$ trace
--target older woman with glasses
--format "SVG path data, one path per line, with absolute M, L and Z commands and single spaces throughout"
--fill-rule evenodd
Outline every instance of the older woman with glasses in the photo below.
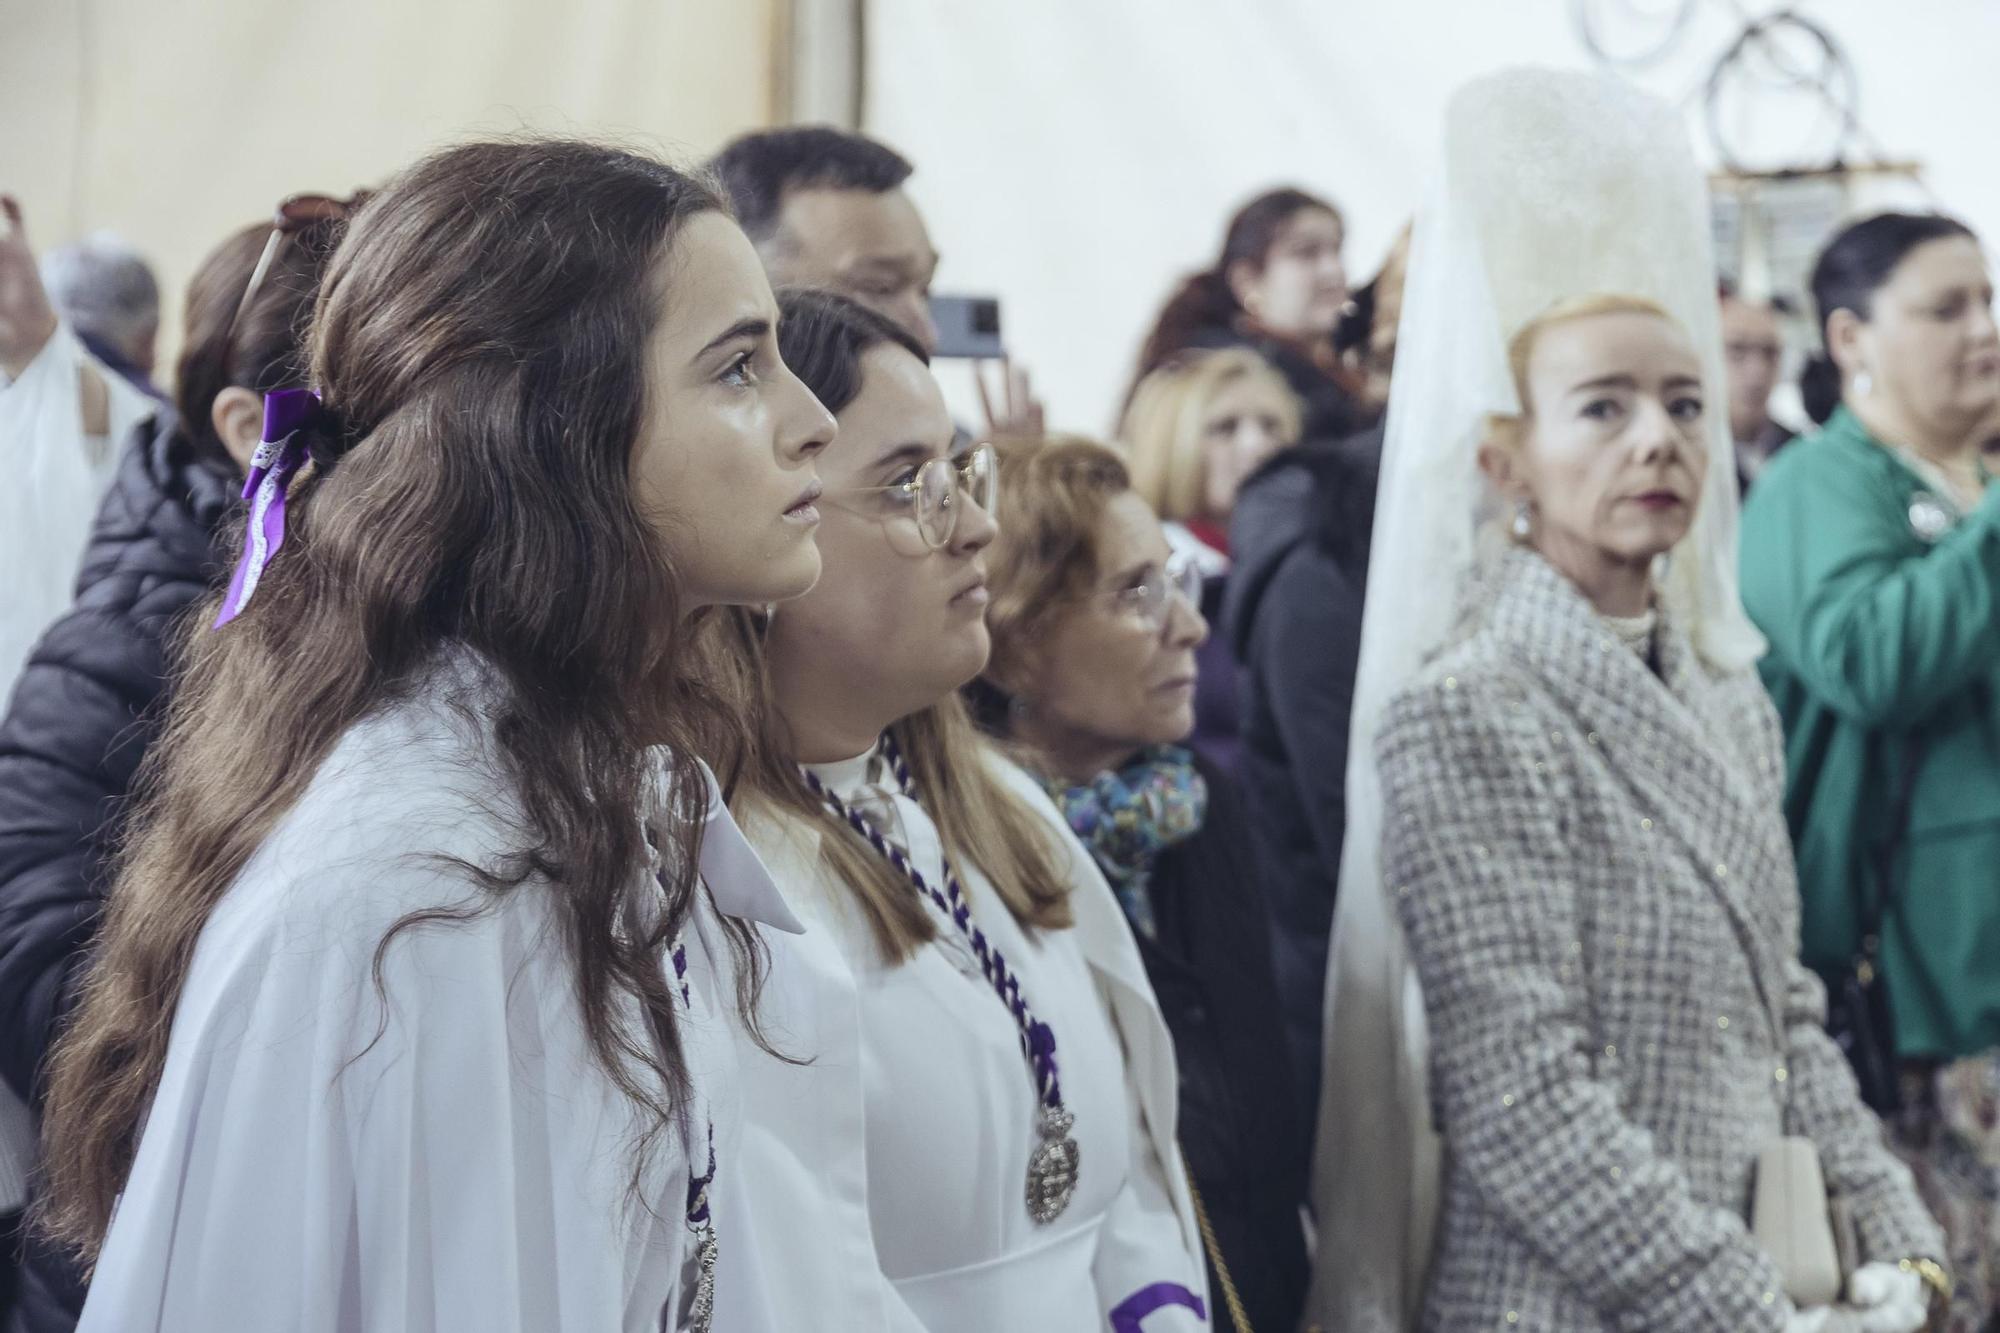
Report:
M 1173 1037 L 1180 1064 L 1181 1141 L 1204 1215 L 1210 1285 L 1219 1297 L 1218 1329 L 1292 1329 L 1302 1309 L 1307 1270 L 1301 1215 L 1307 1153 L 1279 1018 L 1266 908 L 1257 881 L 1244 811 L 1229 780 L 1212 761 L 1184 745 L 1194 726 L 1197 650 L 1206 637 L 1200 567 L 1172 544 L 1116 453 L 1085 439 L 1010 441 L 999 453 L 999 499 L 1007 520 L 989 555 L 993 654 L 980 690 L 988 723 L 1003 731 L 1044 785 L 1119 897 Z
M 996 532 L 992 450 L 953 454 L 954 427 L 920 345 L 884 318 L 831 293 L 793 293 L 782 298 L 782 357 L 837 417 L 839 438 L 821 459 L 823 577 L 805 597 L 735 623 L 740 661 L 761 686 L 762 717 L 736 802 L 751 841 L 805 918 L 807 933 L 773 943 L 760 1032 L 741 1041 L 751 1178 L 760 1182 L 761 1253 L 786 1255 L 764 1286 L 784 1327 L 980 1333 L 1096 1328 L 1160 1333 L 1207 1328 L 1199 1233 L 1175 1146 L 1177 1098 L 1171 1037 L 1115 898 L 1042 789 L 975 732 L 957 692 L 986 666 L 989 559 Z

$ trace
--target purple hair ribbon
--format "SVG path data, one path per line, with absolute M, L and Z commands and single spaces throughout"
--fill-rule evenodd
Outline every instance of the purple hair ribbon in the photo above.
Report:
M 214 627 L 218 630 L 242 612 L 284 540 L 287 490 L 293 477 L 309 456 L 301 431 L 321 413 L 320 396 L 316 390 L 292 388 L 265 394 L 262 439 L 252 458 L 243 493 L 250 506 L 243 549 Z

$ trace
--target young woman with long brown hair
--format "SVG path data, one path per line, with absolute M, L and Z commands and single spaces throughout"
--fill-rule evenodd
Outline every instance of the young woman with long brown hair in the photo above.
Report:
M 702 606 L 797 596 L 818 576 L 814 461 L 832 422 L 778 358 L 775 306 L 754 252 L 707 185 L 650 159 L 590 144 L 528 141 L 453 147 L 401 174 L 358 213 L 326 277 L 309 335 L 314 386 L 267 403 L 243 563 L 221 606 L 205 605 L 110 899 L 100 955 L 54 1061 L 46 1120 L 52 1232 L 97 1260 L 82 1327 L 343 1330 L 764 1328 L 731 1247 L 735 1092 L 716 1016 L 755 980 L 753 920 L 792 920 L 727 816 L 700 760 L 726 732 L 724 703 L 690 668 L 684 646 Z
M 763 682 L 766 713 L 739 798 L 746 831 L 808 924 L 808 934 L 774 942 L 764 1029 L 779 1056 L 742 1042 L 748 1168 L 771 1194 L 759 1211 L 758 1251 L 785 1254 L 783 1291 L 810 1301 L 785 1312 L 795 1327 L 829 1327 L 823 1309 L 841 1310 L 841 1329 L 1005 1333 L 1029 1329 L 1205 1329 L 1200 1245 L 1175 1144 L 1176 1080 L 1171 1041 L 1117 900 L 1037 783 L 978 738 L 956 693 L 987 661 L 985 553 L 995 534 L 989 448 L 952 456 L 953 424 L 918 343 L 881 317 L 829 293 L 783 296 L 783 355 L 840 421 L 839 443 L 825 456 L 824 576 L 810 594 L 741 629 L 743 659 Z

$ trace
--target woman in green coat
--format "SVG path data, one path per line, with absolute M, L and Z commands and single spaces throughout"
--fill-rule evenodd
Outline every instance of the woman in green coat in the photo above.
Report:
M 1871 933 L 1893 1041 L 1891 1132 L 1950 1236 L 1959 1287 L 1951 1328 L 1983 1328 L 2000 1300 L 2000 992 L 2000 487 L 1990 487 L 1979 458 L 1980 425 L 2000 400 L 2000 336 L 1992 313 L 1993 287 L 1978 241 L 1962 224 L 1937 216 L 1883 214 L 1845 228 L 1818 258 L 1811 283 L 1827 354 L 1809 365 L 1802 388 L 1821 431 L 1777 457 L 1750 494 L 1742 520 L 1742 588 L 1745 605 L 1772 645 L 1761 669 L 1786 724 L 1789 820 L 1799 860 L 1805 961 L 1821 971 L 1836 998 Z

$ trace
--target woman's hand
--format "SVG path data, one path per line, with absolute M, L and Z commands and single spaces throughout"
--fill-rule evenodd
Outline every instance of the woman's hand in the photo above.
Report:
M 1918 1333 L 1928 1324 L 1928 1290 L 1919 1274 L 1895 1264 L 1878 1262 L 1865 1265 L 1849 1278 L 1848 1304 L 1795 1311 L 1787 1320 L 1784 1333 Z
M 1857 1326 L 1866 1333 L 1915 1333 L 1927 1325 L 1929 1313 L 1929 1292 L 1919 1273 L 1892 1263 L 1876 1262 L 1861 1266 L 1849 1280 L 1849 1302 L 1861 1321 Z

